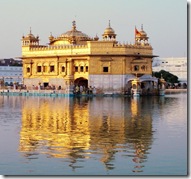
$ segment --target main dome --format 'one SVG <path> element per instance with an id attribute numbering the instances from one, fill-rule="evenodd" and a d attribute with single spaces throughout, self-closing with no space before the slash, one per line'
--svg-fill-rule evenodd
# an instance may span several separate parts
<path id="1" fill-rule="evenodd" d="M 66 32 L 61 34 L 60 36 L 61 38 L 65 38 L 69 39 L 72 38 L 76 38 L 76 40 L 80 40 L 85 41 L 92 40 L 89 36 L 82 32 L 77 30 L 76 27 L 76 22 L 75 21 L 71 22 L 73 23 L 72 30 Z"/>

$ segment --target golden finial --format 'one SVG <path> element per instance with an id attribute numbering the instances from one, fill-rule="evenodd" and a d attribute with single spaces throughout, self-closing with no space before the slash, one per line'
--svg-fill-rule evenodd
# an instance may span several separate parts
<path id="1" fill-rule="evenodd" d="M 74 21 L 76 20 L 72 21 L 72 25 L 73 29 L 76 29 L 76 21 Z"/>
<path id="2" fill-rule="evenodd" d="M 110 26 L 110 19 L 109 21 L 109 28 Z"/>

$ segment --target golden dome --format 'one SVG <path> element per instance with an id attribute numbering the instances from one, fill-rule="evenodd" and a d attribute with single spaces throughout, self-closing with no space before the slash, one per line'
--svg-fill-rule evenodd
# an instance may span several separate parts
<path id="1" fill-rule="evenodd" d="M 61 38 L 65 38 L 69 39 L 72 38 L 76 38 L 77 40 L 81 40 L 85 41 L 92 40 L 89 36 L 82 32 L 77 30 L 76 27 L 76 23 L 74 20 L 73 23 L 72 30 L 66 32 L 60 35 Z"/>
<path id="2" fill-rule="evenodd" d="M 111 28 L 110 24 L 110 20 L 109 19 L 109 24 L 107 28 L 105 30 L 103 35 L 102 33 L 103 40 L 112 40 L 113 41 L 114 40 L 115 42 L 116 36 L 115 31 Z"/>
<path id="3" fill-rule="evenodd" d="M 147 33 L 143 30 L 143 26 L 142 24 L 140 33 L 142 37 L 147 37 Z"/>
<path id="4" fill-rule="evenodd" d="M 109 21 L 109 25 L 105 30 L 103 35 L 115 35 L 115 31 L 111 28 L 110 23 L 110 19 Z"/>
<path id="5" fill-rule="evenodd" d="M 49 40 L 52 41 L 54 40 L 54 35 L 53 37 L 52 33 L 50 33 Z"/>
<path id="6" fill-rule="evenodd" d="M 147 35 L 147 33 L 145 31 L 141 30 L 140 33 L 141 36 L 144 37 L 142 36 L 146 37 Z"/>
<path id="7" fill-rule="evenodd" d="M 138 31 L 135 26 L 135 39 L 136 43 L 135 41 L 136 44 L 148 45 L 148 41 L 149 37 L 148 38 L 147 34 L 143 29 L 143 25 L 141 25 L 141 29 L 142 30 Z"/>
<path id="8" fill-rule="evenodd" d="M 98 41 L 99 39 L 99 38 L 96 33 L 96 36 L 94 38 L 95 41 Z"/>
<path id="9" fill-rule="evenodd" d="M 28 35 L 26 36 L 21 37 L 26 40 L 35 40 L 35 41 L 39 39 L 39 36 L 36 37 L 32 34 L 31 29 L 30 27 L 30 31 Z"/>
<path id="10" fill-rule="evenodd" d="M 27 37 L 31 39 L 35 38 L 36 37 L 32 34 L 28 34 L 26 37 L 27 39 Z"/>

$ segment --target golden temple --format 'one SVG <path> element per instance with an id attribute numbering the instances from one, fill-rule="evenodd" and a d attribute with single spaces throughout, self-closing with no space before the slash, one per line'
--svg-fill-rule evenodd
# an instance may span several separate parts
<path id="1" fill-rule="evenodd" d="M 108 27 L 104 30 L 101 41 L 97 35 L 93 38 L 78 30 L 77 29 L 75 20 L 72 23 L 72 29 L 64 33 L 57 37 L 53 37 L 52 33 L 49 37 L 49 41 L 48 45 L 39 45 L 39 36 L 34 36 L 31 31 L 28 35 L 22 37 L 22 56 L 21 58 L 23 62 L 23 84 L 27 86 L 28 89 L 40 85 L 43 89 L 53 86 L 57 89 L 65 89 L 74 86 L 82 86 L 86 88 L 90 86 L 95 88 L 97 93 L 102 93 L 123 94 L 132 87 L 132 81 L 138 77 L 140 84 L 139 84 L 141 88 L 146 88 L 151 90 L 156 88 L 158 80 L 152 77 L 152 66 L 153 50 L 152 46 L 148 42 L 149 37 L 147 35 L 142 26 L 139 32 L 135 27 L 135 40 L 134 44 L 122 44 L 117 41 L 116 37 L 117 35 L 109 22 Z M 154 83 L 147 83 L 148 81 Z"/>

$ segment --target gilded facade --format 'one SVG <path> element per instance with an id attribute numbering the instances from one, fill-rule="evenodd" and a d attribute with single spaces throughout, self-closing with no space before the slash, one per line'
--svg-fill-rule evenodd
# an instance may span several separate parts
<path id="1" fill-rule="evenodd" d="M 104 30 L 101 41 L 97 35 L 93 38 L 78 30 L 77 29 L 75 20 L 72 24 L 72 29 L 64 33 L 57 37 L 53 37 L 52 33 L 49 37 L 49 45 L 39 45 L 39 36 L 34 36 L 31 31 L 28 35 L 22 37 L 22 52 L 24 84 L 29 88 L 40 85 L 45 88 L 49 86 L 54 86 L 57 88 L 65 89 L 69 86 L 80 85 L 87 87 L 91 86 L 96 88 L 96 93 L 122 93 L 132 86 L 131 81 L 135 78 L 143 78 L 142 82 L 148 80 L 152 81 L 152 68 L 153 48 L 149 43 L 147 33 L 143 30 L 143 26 L 139 32 L 135 27 L 135 44 L 122 44 L 117 41 L 117 35 L 109 22 L 108 27 Z"/>

